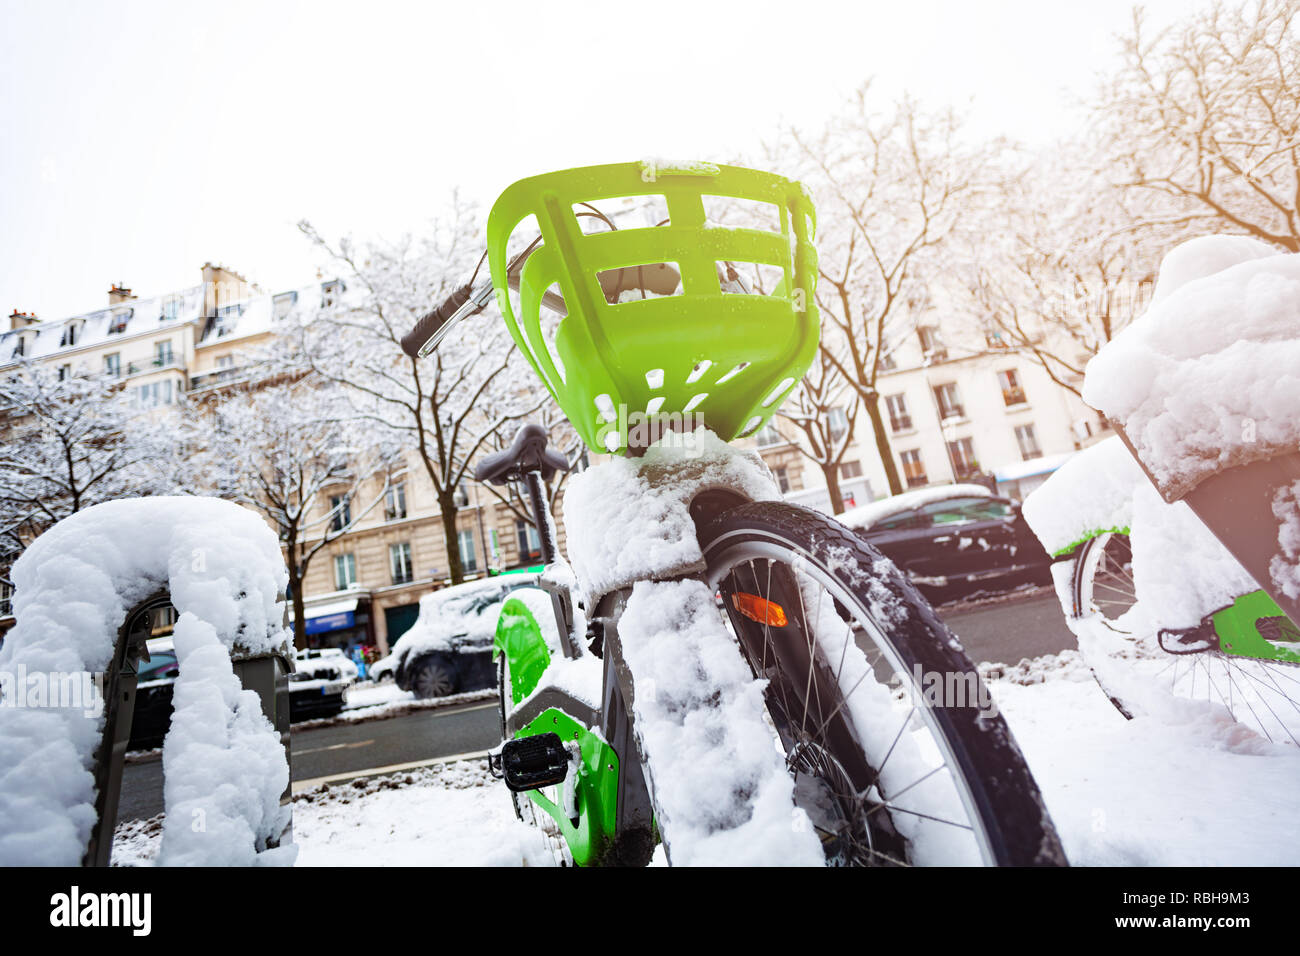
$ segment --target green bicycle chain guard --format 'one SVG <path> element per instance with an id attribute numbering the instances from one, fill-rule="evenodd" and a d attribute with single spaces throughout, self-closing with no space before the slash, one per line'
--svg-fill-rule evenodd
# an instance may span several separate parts
<path id="1" fill-rule="evenodd" d="M 725 441 L 756 432 L 772 415 L 809 368 L 818 346 L 819 324 L 814 298 L 817 269 L 814 208 L 802 184 L 774 174 L 738 167 L 700 163 L 675 166 L 635 163 L 576 168 L 527 178 L 509 187 L 494 204 L 487 226 L 489 260 L 498 303 L 515 342 L 590 449 L 603 454 L 627 452 L 629 418 L 708 427 Z M 657 195 L 667 203 L 668 225 L 583 234 L 574 204 Z M 613 269 L 674 264 L 681 276 L 680 293 L 609 304 L 597 276 Z M 705 197 L 769 203 L 781 231 L 724 227 L 706 221 Z M 718 267 L 727 263 L 763 265 L 781 270 L 783 278 L 771 295 L 722 292 Z M 517 227 L 532 216 L 543 240 L 523 264 L 517 308 L 507 290 L 508 244 Z M 541 315 L 543 293 L 557 285 L 568 312 L 556 323 Z"/>

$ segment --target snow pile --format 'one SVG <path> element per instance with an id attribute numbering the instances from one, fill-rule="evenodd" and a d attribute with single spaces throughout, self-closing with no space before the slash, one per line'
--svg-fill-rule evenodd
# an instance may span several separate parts
<path id="1" fill-rule="evenodd" d="M 762 460 L 755 454 L 734 449 L 703 428 L 683 438 L 670 433 L 638 459 L 614 458 L 570 478 L 564 516 L 570 560 L 587 607 L 594 607 L 598 597 L 639 580 L 663 579 L 702 569 L 702 558 L 689 508 L 690 501 L 700 492 L 713 488 L 725 488 L 746 494 L 753 500 L 780 500 L 780 494 Z"/>
<path id="2" fill-rule="evenodd" d="M 1278 490 L 1271 505 L 1272 511 L 1279 522 L 1278 543 L 1280 551 L 1270 561 L 1270 575 L 1276 587 L 1283 593 L 1294 600 L 1300 597 L 1300 481 Z"/>
<path id="3" fill-rule="evenodd" d="M 1072 668 L 1044 668 L 1045 680 L 1029 684 L 994 678 L 988 685 L 1030 765 L 1072 866 L 1160 866 L 1295 865 L 1300 862 L 1300 829 L 1294 811 L 1295 785 L 1300 776 L 1300 749 L 1269 743 L 1231 721 L 1225 709 L 1185 701 L 1181 712 L 1126 721 L 1093 682 L 1077 680 Z"/>
<path id="4" fill-rule="evenodd" d="M 299 867 L 355 867 L 360 861 L 370 866 L 556 866 L 559 860 L 553 843 L 543 832 L 518 820 L 502 785 L 488 775 L 484 760 L 435 765 L 395 774 L 325 785 L 294 796 L 294 827 Z M 149 866 L 157 860 L 163 817 L 120 823 L 114 840 L 112 864 L 119 866 Z"/>
<path id="5" fill-rule="evenodd" d="M 709 588 L 699 581 L 636 583 L 620 623 L 623 653 L 635 683 L 634 725 L 654 800 L 656 819 L 674 865 L 822 865 L 824 855 L 807 815 L 793 805 L 793 783 L 764 719 L 763 681 L 755 680 L 735 641 L 723 623 Z"/>
<path id="6" fill-rule="evenodd" d="M 180 669 L 171 728 L 164 746 L 168 800 L 176 832 L 164 857 L 167 862 L 254 862 L 257 848 L 282 831 L 279 798 L 288 781 L 288 765 L 276 731 L 262 714 L 257 694 L 241 691 L 228 661 L 231 649 L 252 653 L 288 649 L 279 595 L 288 580 L 276 537 L 255 514 L 227 501 L 189 497 L 156 497 L 103 503 L 61 521 L 35 541 L 13 566 L 15 624 L 0 651 L 0 673 L 102 673 L 109 669 L 117 634 L 130 608 L 165 587 L 180 615 L 174 634 Z M 94 822 L 93 754 L 102 737 L 104 717 L 68 707 L 4 708 L 0 708 L 0 864 L 79 865 Z"/>
<path id="7" fill-rule="evenodd" d="M 1119 438 L 1111 437 L 1077 453 L 1025 499 L 1021 508 L 1024 518 L 1049 554 L 1059 554 L 1099 532 L 1128 529 L 1132 519 L 1132 497 L 1138 487 L 1149 484 L 1139 465 Z"/>
<path id="8" fill-rule="evenodd" d="M 1107 345 L 1088 364 L 1083 398 L 1121 424 L 1166 499 L 1178 498 L 1215 471 L 1293 451 L 1300 443 L 1300 254 L 1283 254 L 1243 237 L 1208 237 L 1183 244 L 1168 255 L 1151 308 Z"/>
<path id="9" fill-rule="evenodd" d="M 1258 590 L 1258 584 L 1232 556 L 1185 502 L 1166 503 L 1148 482 L 1137 487 L 1133 502 L 1133 534 L 1131 538 L 1134 585 L 1146 614 L 1162 628 L 1193 627 L 1205 616 L 1230 604 L 1239 596 Z"/>
<path id="10" fill-rule="evenodd" d="M 913 490 L 866 504 L 843 512 L 837 519 L 847 527 L 854 529 L 868 529 L 881 520 L 931 503 L 961 497 L 993 497 L 992 493 L 986 486 L 971 484 L 955 484 Z"/>

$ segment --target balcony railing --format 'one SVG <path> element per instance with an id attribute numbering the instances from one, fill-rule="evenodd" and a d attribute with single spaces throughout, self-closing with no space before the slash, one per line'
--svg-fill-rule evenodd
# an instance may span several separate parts
<path id="1" fill-rule="evenodd" d="M 239 379 L 243 376 L 244 372 L 242 368 L 231 367 L 218 369 L 214 371 L 190 377 L 190 387 L 191 391 L 212 387 Z"/>

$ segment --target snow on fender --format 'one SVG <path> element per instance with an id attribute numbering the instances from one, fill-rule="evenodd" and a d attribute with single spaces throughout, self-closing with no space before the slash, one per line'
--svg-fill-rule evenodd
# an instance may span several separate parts
<path id="1" fill-rule="evenodd" d="M 3 693 L 19 692 L 11 675 L 102 674 L 111 664 L 117 634 L 130 608 L 165 586 L 179 615 L 173 635 L 180 671 L 174 690 L 174 711 L 163 749 L 166 819 L 159 861 L 165 865 L 243 865 L 294 862 L 296 846 L 258 853 L 285 828 L 288 810 L 279 804 L 290 774 L 278 733 L 262 713 L 258 694 L 242 689 L 231 665 L 231 650 L 252 654 L 288 649 L 278 597 L 288 581 L 276 536 L 255 514 L 228 501 L 195 497 L 153 497 L 107 502 L 65 518 L 34 541 L 13 567 L 15 625 L 0 650 L 0 675 L 10 675 Z M 105 713 L 89 714 L 83 707 L 17 706 L 0 705 L 0 865 L 80 865 L 95 821 L 93 763 L 105 721 Z"/>

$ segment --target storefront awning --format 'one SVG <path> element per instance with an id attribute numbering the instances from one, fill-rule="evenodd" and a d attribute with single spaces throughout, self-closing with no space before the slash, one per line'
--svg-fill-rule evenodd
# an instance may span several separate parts
<path id="1" fill-rule="evenodd" d="M 305 625 L 305 633 L 309 635 L 352 627 L 355 622 L 355 613 L 359 598 L 352 597 L 326 603 L 306 609 L 307 617 Z"/>

